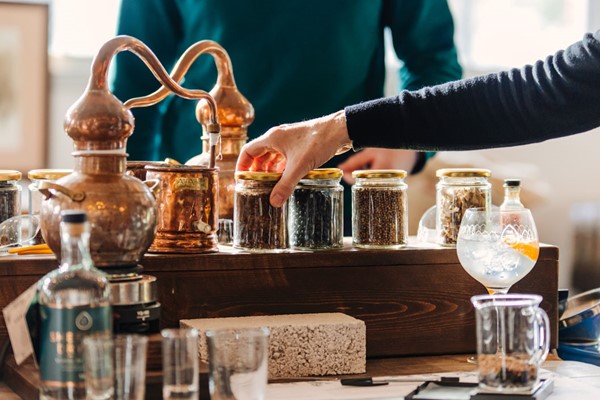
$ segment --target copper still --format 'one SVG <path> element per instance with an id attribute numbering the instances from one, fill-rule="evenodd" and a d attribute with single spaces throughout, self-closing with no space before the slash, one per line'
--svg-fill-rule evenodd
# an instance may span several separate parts
<path id="1" fill-rule="evenodd" d="M 126 143 L 134 128 L 134 117 L 129 109 L 135 105 L 121 103 L 107 88 L 107 72 L 112 58 L 119 52 L 128 50 L 140 57 L 164 87 L 179 96 L 189 99 L 203 99 L 209 109 L 206 125 L 209 133 L 217 136 L 220 130 L 215 102 L 209 94 L 201 90 L 191 90 L 182 88 L 170 77 L 151 50 L 139 40 L 128 36 L 118 36 L 106 42 L 93 60 L 89 82 L 83 94 L 68 110 L 64 124 L 65 131 L 74 140 L 75 172 L 52 183 L 46 183 L 39 189 L 48 197 L 43 202 L 41 212 L 41 231 L 46 242 L 59 259 L 61 254 L 59 233 L 60 211 L 67 209 L 82 209 L 87 212 L 91 223 L 91 238 L 90 243 L 93 262 L 99 267 L 122 267 L 136 266 L 153 241 L 157 225 L 157 211 L 155 198 L 148 187 L 137 178 L 126 175 Z"/>
<path id="2" fill-rule="evenodd" d="M 247 133 L 248 127 L 254 120 L 254 110 L 252 104 L 241 94 L 236 85 L 234 78 L 231 60 L 225 49 L 216 42 L 209 40 L 204 40 L 196 43 L 188 48 L 180 58 L 171 72 L 172 79 L 178 82 L 183 78 L 194 61 L 202 54 L 210 54 L 213 58 L 216 65 L 218 75 L 216 84 L 209 92 L 216 102 L 218 117 L 221 127 L 219 149 L 216 153 L 210 153 L 217 144 L 217 138 L 210 133 L 210 125 L 213 111 L 210 103 L 203 101 L 198 102 L 196 109 L 196 118 L 201 123 L 203 131 L 202 140 L 202 153 L 187 161 L 185 165 L 200 166 L 211 166 L 216 165 L 219 169 L 219 218 L 233 220 L 233 202 L 235 182 L 234 178 L 235 166 L 242 147 L 246 143 L 248 138 Z M 153 93 L 147 96 L 129 100 L 125 105 L 151 105 L 165 98 L 169 93 L 167 88 L 162 87 Z M 216 161 L 211 159 L 211 154 L 220 153 Z"/>

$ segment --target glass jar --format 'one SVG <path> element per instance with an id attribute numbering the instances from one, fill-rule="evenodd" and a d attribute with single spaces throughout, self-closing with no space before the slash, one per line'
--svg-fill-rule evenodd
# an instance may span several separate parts
<path id="1" fill-rule="evenodd" d="M 343 247 L 343 186 L 339 183 L 343 174 L 339 168 L 323 168 L 310 171 L 297 185 L 288 202 L 289 212 L 289 226 L 290 246 L 295 249 L 310 250 L 330 249 Z"/>
<path id="2" fill-rule="evenodd" d="M 21 188 L 19 184 L 22 175 L 21 172 L 14 170 L 0 170 L 0 222 L 2 222 L 21 213 Z"/>
<path id="3" fill-rule="evenodd" d="M 274 186 L 281 177 L 281 173 L 240 171 L 235 174 L 236 184 L 234 194 L 234 236 L 233 247 L 246 250 L 260 252 L 276 252 L 285 251 L 288 247 L 287 216 L 287 201 L 282 207 L 278 208 L 271 206 L 269 199 Z"/>
<path id="4" fill-rule="evenodd" d="M 491 175 L 491 171 L 486 169 L 464 168 L 448 168 L 438 170 L 435 175 L 440 179 L 436 185 L 436 229 L 438 238 L 437 243 L 444 246 L 455 246 L 463 214 L 469 208 L 491 208 L 491 185 L 488 179 Z"/>
<path id="5" fill-rule="evenodd" d="M 407 188 L 405 181 L 406 171 L 402 170 L 359 170 L 352 173 L 356 181 L 352 188 L 352 225 L 353 245 L 362 248 L 399 248 L 406 245 L 408 241 Z"/>

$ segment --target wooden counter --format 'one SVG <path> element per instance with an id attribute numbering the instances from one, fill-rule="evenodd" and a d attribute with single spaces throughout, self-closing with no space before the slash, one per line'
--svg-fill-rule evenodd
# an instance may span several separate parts
<path id="1" fill-rule="evenodd" d="M 367 329 L 367 353 L 368 357 L 468 353 L 475 352 L 474 312 L 469 297 L 485 292 L 484 287 L 468 275 L 459 264 L 455 249 L 432 246 L 411 246 L 398 250 L 360 250 L 352 248 L 347 238 L 347 246 L 342 250 L 313 252 L 294 252 L 275 254 L 252 254 L 238 252 L 224 246 L 219 253 L 192 255 L 148 255 L 143 259 L 144 273 L 158 277 L 158 296 L 162 306 L 161 327 L 176 327 L 179 319 L 301 313 L 342 312 L 365 321 Z M 536 293 L 545 297 L 542 306 L 549 313 L 552 329 L 552 348 L 557 344 L 558 247 L 543 245 L 536 265 L 532 272 L 514 286 L 511 292 Z M 58 264 L 53 256 L 0 256 L 0 309 Z M 7 337 L 4 321 L 0 316 L 0 340 Z"/>

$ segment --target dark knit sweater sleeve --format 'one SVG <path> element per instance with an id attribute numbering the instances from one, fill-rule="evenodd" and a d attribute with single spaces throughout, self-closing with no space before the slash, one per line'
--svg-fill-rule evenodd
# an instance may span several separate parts
<path id="1" fill-rule="evenodd" d="M 466 150 L 510 146 L 537 142 L 587 131 L 600 125 L 600 30 L 593 34 L 586 34 L 583 40 L 574 44 L 552 56 L 525 67 L 424 88 L 417 91 L 403 91 L 397 96 L 370 101 L 346 108 L 347 127 L 355 149 L 367 147 L 382 147 L 421 150 Z"/>

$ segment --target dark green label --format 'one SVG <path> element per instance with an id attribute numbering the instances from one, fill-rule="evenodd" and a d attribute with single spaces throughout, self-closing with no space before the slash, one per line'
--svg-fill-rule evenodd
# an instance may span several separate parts
<path id="1" fill-rule="evenodd" d="M 110 305 L 99 307 L 93 307 L 57 308 L 46 305 L 40 305 L 41 326 L 40 339 L 40 378 L 47 385 L 61 385 L 66 383 L 72 385 L 84 384 L 83 338 L 88 335 L 96 333 L 112 333 L 112 314 Z"/>

